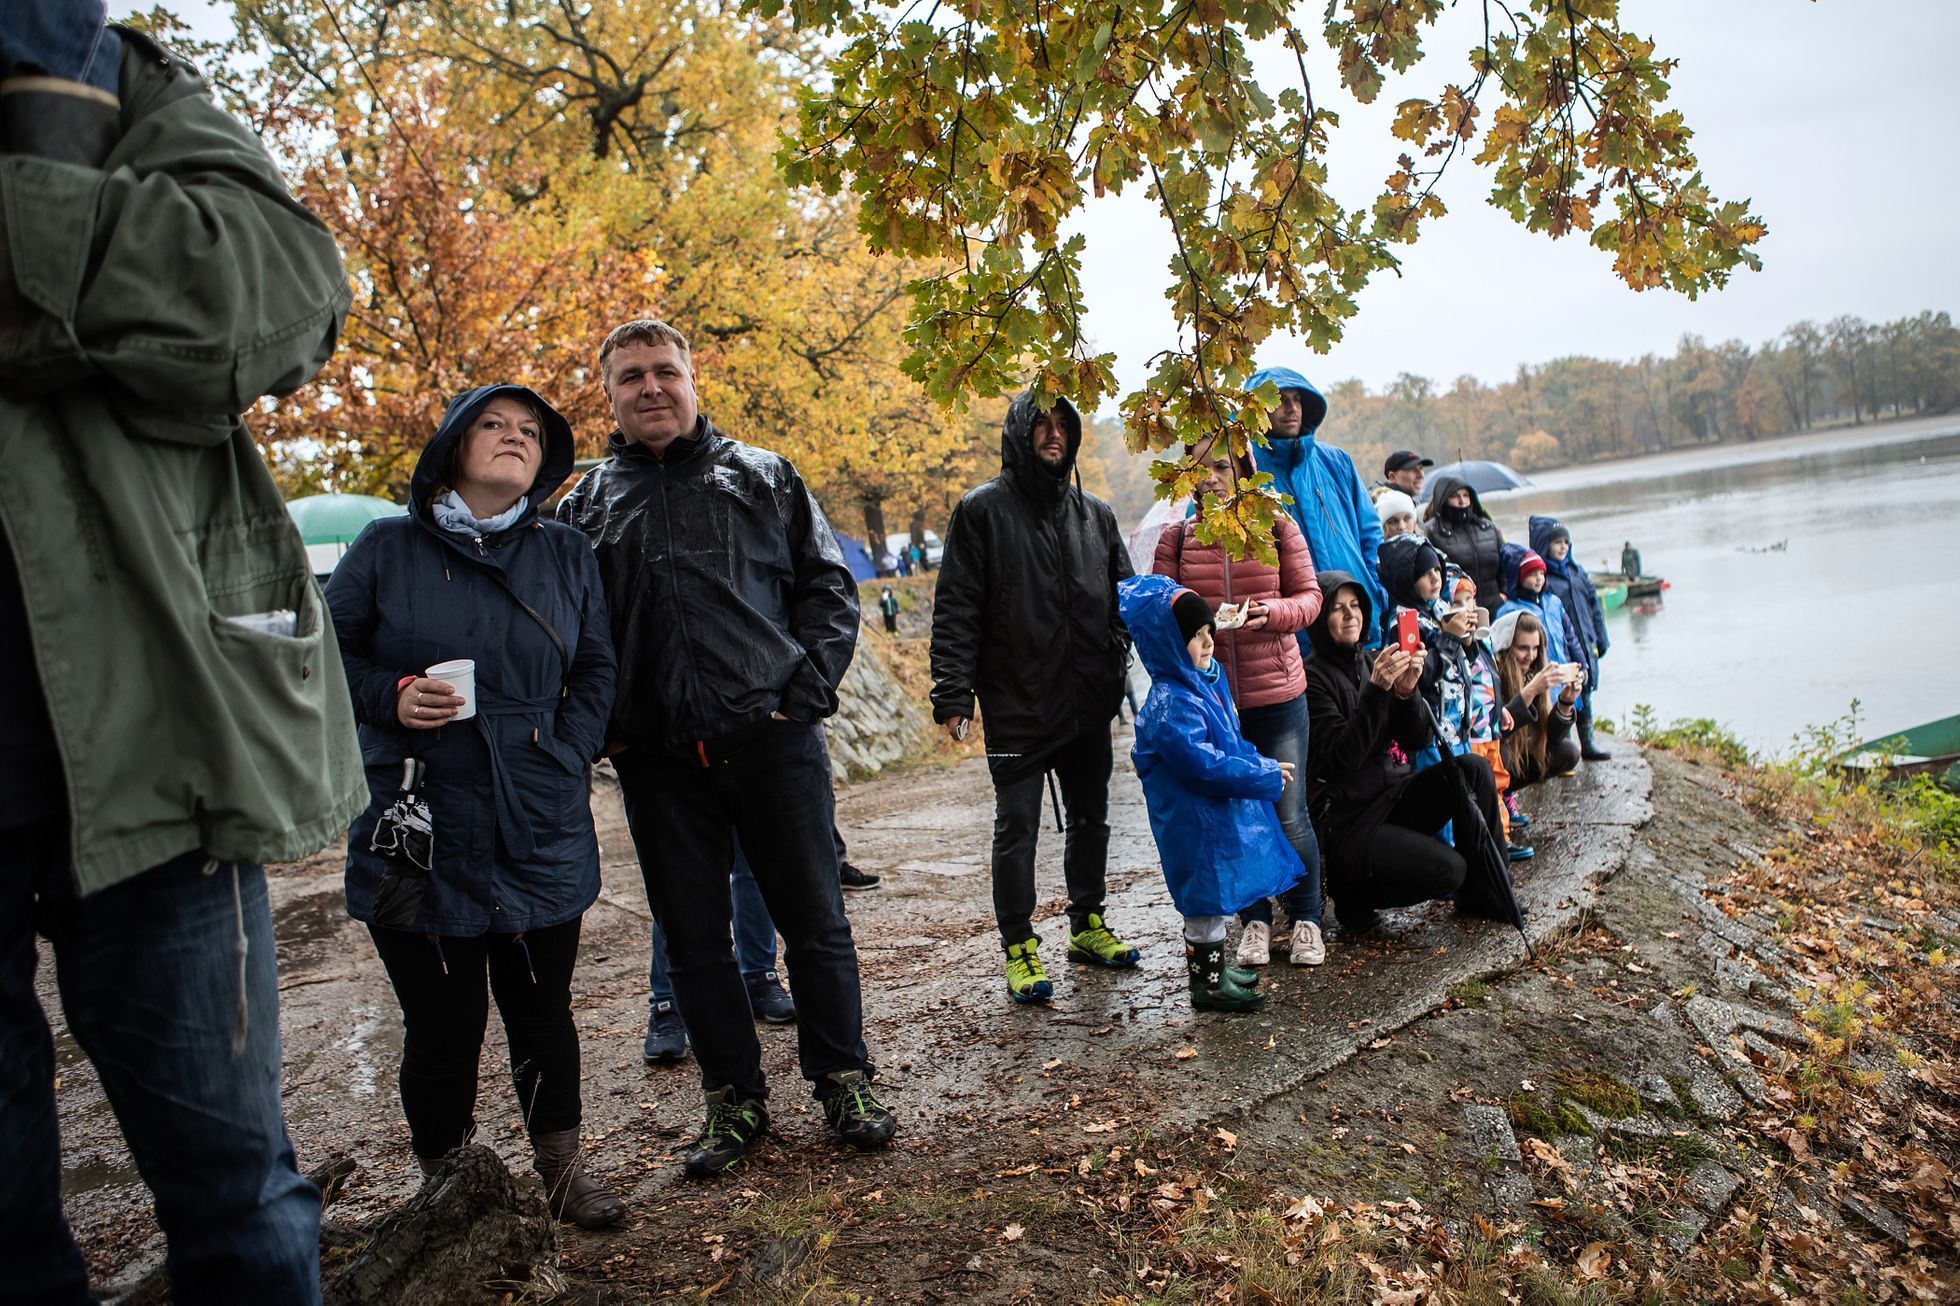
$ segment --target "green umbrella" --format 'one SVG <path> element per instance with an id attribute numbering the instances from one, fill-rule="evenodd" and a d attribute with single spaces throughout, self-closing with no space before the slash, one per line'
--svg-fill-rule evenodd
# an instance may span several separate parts
<path id="1" fill-rule="evenodd" d="M 350 494 L 324 494 L 305 497 L 288 502 L 287 507 L 306 544 L 349 544 L 369 521 L 383 517 L 402 515 L 406 511 L 403 506 L 379 497 Z"/>

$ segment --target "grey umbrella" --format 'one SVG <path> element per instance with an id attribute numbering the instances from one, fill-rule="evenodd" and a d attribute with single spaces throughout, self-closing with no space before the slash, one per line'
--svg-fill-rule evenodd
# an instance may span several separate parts
<path id="1" fill-rule="evenodd" d="M 1454 477 L 1464 482 L 1480 495 L 1530 486 L 1532 482 L 1508 465 L 1491 461 L 1469 460 L 1450 463 L 1436 467 L 1428 474 L 1427 481 L 1432 484 L 1446 476 Z"/>

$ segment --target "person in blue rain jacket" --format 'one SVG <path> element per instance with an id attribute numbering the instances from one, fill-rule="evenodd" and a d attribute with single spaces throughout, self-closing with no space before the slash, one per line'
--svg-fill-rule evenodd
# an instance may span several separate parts
<path id="1" fill-rule="evenodd" d="M 1494 621 L 1517 611 L 1528 611 L 1538 620 L 1546 635 L 1546 661 L 1554 663 L 1573 661 L 1584 663 L 1578 652 L 1582 639 L 1574 625 L 1570 611 L 1558 593 L 1547 582 L 1548 567 L 1544 559 L 1534 550 L 1507 543 L 1503 547 L 1502 563 L 1507 601 L 1492 616 Z"/>
<path id="2" fill-rule="evenodd" d="M 1263 1001 L 1251 988 L 1257 976 L 1224 965 L 1226 919 L 1246 906 L 1290 889 L 1306 871 L 1282 829 L 1274 804 L 1288 784 L 1302 783 L 1289 766 L 1263 756 L 1243 738 L 1229 691 L 1212 656 L 1213 617 L 1209 604 L 1168 577 L 1151 573 L 1119 582 L 1120 612 L 1152 684 L 1135 726 L 1134 763 L 1143 791 L 1166 882 L 1183 921 L 1192 1003 L 1202 1010 L 1255 1010 Z"/>
<path id="3" fill-rule="evenodd" d="M 1560 595 L 1579 642 L 1570 660 L 1581 662 L 1587 672 L 1586 690 L 1579 701 L 1576 719 L 1583 761 L 1608 761 L 1611 755 L 1598 747 L 1593 734 L 1593 696 L 1599 682 L 1600 664 L 1611 644 L 1604 609 L 1590 576 L 1572 555 L 1570 533 L 1554 516 L 1534 515 L 1528 524 L 1532 549 L 1546 560 L 1548 589 Z"/>
<path id="4" fill-rule="evenodd" d="M 1287 367 L 1269 367 L 1254 373 L 1245 386 L 1251 392 L 1270 382 L 1281 390 L 1281 406 L 1270 416 L 1269 445 L 1258 452 L 1259 469 L 1272 475 L 1276 488 L 1294 500 L 1287 508 L 1305 534 L 1316 569 L 1345 571 L 1367 590 L 1374 612 L 1387 611 L 1387 598 L 1377 579 L 1378 551 L 1382 542 L 1381 522 L 1349 453 L 1317 438 L 1317 431 L 1329 411 L 1326 399 L 1301 373 Z M 1311 657 L 1311 647 L 1303 631 L 1300 636 L 1303 657 Z"/>

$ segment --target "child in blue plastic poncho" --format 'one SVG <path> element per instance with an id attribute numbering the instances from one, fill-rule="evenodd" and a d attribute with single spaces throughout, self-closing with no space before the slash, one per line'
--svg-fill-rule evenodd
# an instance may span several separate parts
<path id="1" fill-rule="evenodd" d="M 1118 585 L 1121 613 L 1153 683 L 1135 725 L 1134 764 L 1146 798 L 1152 830 L 1172 900 L 1183 917 L 1189 987 L 1194 1006 L 1200 1010 L 1251 1011 L 1263 1006 L 1255 972 L 1225 966 L 1226 919 L 1250 904 L 1284 892 L 1306 872 L 1280 826 L 1274 803 L 1288 783 L 1301 783 L 1288 765 L 1262 756 L 1241 735 L 1232 698 L 1213 658 L 1214 613 L 1202 598 L 1164 575 L 1133 576 Z"/>

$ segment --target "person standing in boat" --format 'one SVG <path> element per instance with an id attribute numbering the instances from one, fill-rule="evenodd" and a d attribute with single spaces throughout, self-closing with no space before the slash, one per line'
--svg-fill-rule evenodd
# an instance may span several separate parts
<path id="1" fill-rule="evenodd" d="M 1642 560 L 1640 551 L 1628 541 L 1623 543 L 1620 563 L 1621 572 L 1630 583 L 1642 574 Z"/>

